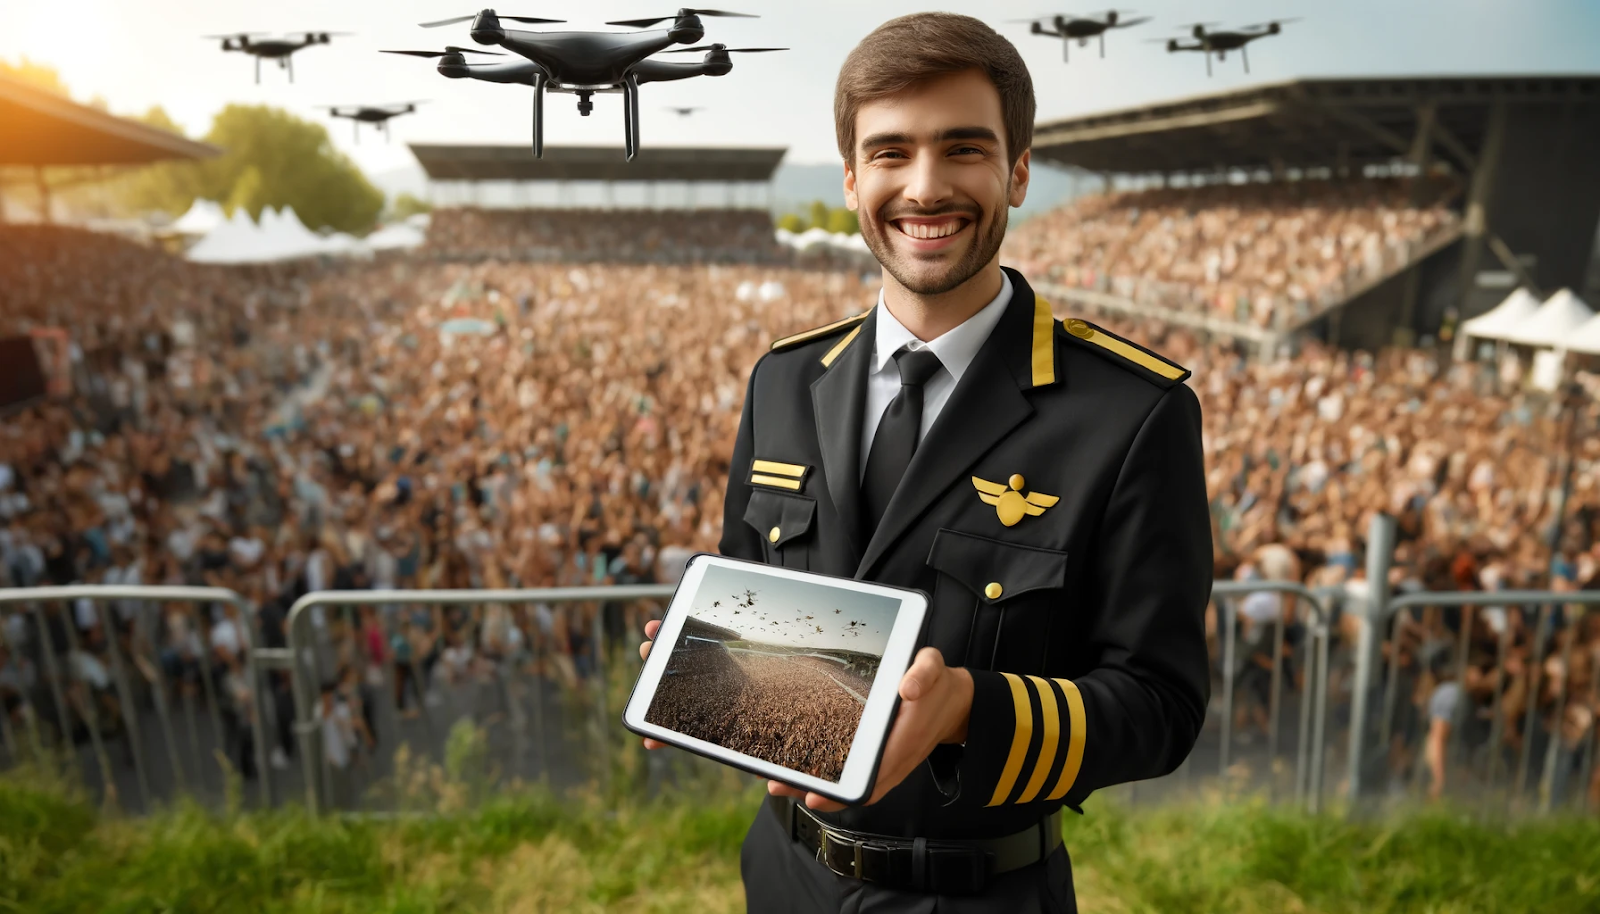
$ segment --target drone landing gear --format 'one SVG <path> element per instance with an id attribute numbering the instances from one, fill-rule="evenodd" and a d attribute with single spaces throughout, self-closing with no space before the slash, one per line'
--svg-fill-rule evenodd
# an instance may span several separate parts
<path id="1" fill-rule="evenodd" d="M 543 138 L 543 119 L 545 88 L 545 76 L 541 73 L 535 73 L 533 87 L 532 126 L 532 150 L 535 158 L 542 158 Z"/>
<path id="2" fill-rule="evenodd" d="M 255 74 L 255 81 L 258 86 L 260 83 L 261 56 L 254 56 Z"/>
<path id="3" fill-rule="evenodd" d="M 283 58 L 283 68 L 287 70 L 289 83 L 293 84 L 294 78 L 292 62 L 293 58 L 292 55 Z"/>
<path id="4" fill-rule="evenodd" d="M 639 149 L 639 86 L 636 75 L 630 72 L 625 77 L 623 82 L 626 161 L 633 161 Z"/>
<path id="5" fill-rule="evenodd" d="M 1247 47 L 1241 46 L 1240 50 L 1241 58 L 1242 59 L 1245 73 L 1249 74 L 1249 69 Z"/>

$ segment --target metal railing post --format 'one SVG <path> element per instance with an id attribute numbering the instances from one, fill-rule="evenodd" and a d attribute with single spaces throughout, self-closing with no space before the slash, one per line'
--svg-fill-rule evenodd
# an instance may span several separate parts
<path id="1" fill-rule="evenodd" d="M 1356 665 L 1351 697 L 1352 705 L 1347 768 L 1349 777 L 1348 797 L 1353 802 L 1361 798 L 1368 711 L 1368 695 L 1373 679 L 1373 669 L 1378 649 L 1377 627 L 1387 618 L 1388 596 L 1388 575 L 1392 562 L 1396 533 L 1396 519 L 1380 512 L 1373 519 L 1369 528 L 1366 561 L 1367 596 L 1363 608 L 1363 620 L 1356 653 Z"/>

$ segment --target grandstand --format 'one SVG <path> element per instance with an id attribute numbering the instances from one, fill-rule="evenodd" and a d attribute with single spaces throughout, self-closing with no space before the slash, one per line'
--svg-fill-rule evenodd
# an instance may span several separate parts
<path id="1" fill-rule="evenodd" d="M 1076 224 L 1129 223 L 1139 228 L 1093 240 L 1084 250 L 1104 263 L 1093 275 L 1051 276 L 1054 294 L 1083 308 L 1156 316 L 1270 346 L 1302 328 L 1337 343 L 1373 348 L 1434 333 L 1452 312 L 1461 319 L 1487 311 L 1515 284 L 1543 295 L 1562 287 L 1583 288 L 1600 212 L 1600 174 L 1591 165 L 1600 137 L 1600 78 L 1589 76 L 1467 76 L 1297 80 L 1038 124 L 1033 149 L 1038 160 L 1086 169 L 1145 189 L 1077 204 L 1099 210 L 1052 214 L 1017 230 L 1020 249 L 1072 251 Z M 1260 285 L 1229 291 L 1220 276 L 1168 276 L 1169 283 L 1117 284 L 1118 278 L 1164 273 L 1161 253 L 1129 258 L 1136 241 L 1166 245 L 1165 263 L 1229 256 L 1217 233 L 1241 233 L 1252 243 L 1287 210 L 1311 233 L 1301 239 L 1320 260 L 1355 269 L 1303 283 L 1298 299 L 1278 287 L 1280 302 L 1264 302 L 1274 290 Z M 1199 243 L 1147 236 L 1153 223 Z M 1258 251 L 1245 243 L 1232 253 L 1246 269 Z M 1069 256 L 1057 253 L 1062 266 L 1082 267 Z M 1257 181 L 1276 190 L 1235 187 Z"/>
<path id="2" fill-rule="evenodd" d="M 645 147 L 632 162 L 622 160 L 613 147 L 546 146 L 542 158 L 534 158 L 525 145 L 409 145 L 427 175 L 430 195 L 436 204 L 494 207 L 629 207 L 693 209 L 702 207 L 767 209 L 770 205 L 772 176 L 787 150 L 781 147 Z"/>
<path id="3" fill-rule="evenodd" d="M 8 128 L 0 134 L 0 222 L 7 218 L 4 187 L 25 182 L 33 184 L 40 203 L 38 209 L 42 221 L 51 221 L 50 188 L 44 177 L 44 168 L 68 166 L 84 168 L 87 181 L 104 177 L 95 169 L 144 165 L 163 160 L 209 158 L 220 154 L 220 149 L 127 119 L 114 116 L 7 76 L 0 76 L 0 121 Z"/>

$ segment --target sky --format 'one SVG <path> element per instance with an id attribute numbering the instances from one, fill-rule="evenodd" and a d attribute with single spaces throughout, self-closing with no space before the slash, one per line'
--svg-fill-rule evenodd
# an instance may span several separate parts
<path id="1" fill-rule="evenodd" d="M 779 578 L 722 567 L 712 567 L 707 569 L 690 611 L 692 616 L 708 623 L 739 631 L 752 640 L 777 641 L 810 647 L 859 651 L 881 656 L 891 631 L 897 599 L 857 592 L 806 581 Z M 755 593 L 751 606 L 744 605 L 746 588 Z"/>
<path id="2" fill-rule="evenodd" d="M 760 14 L 761 19 L 706 19 L 707 40 L 739 46 L 785 46 L 791 51 L 736 56 L 730 75 L 645 86 L 640 108 L 643 144 L 785 146 L 792 164 L 837 162 L 831 111 L 833 85 L 839 66 L 854 44 L 887 18 L 926 9 L 941 9 L 980 17 L 1018 45 L 1034 78 L 1040 121 L 1270 82 L 1316 76 L 1600 72 L 1600 3 L 1593 0 L 1222 0 L 1135 0 L 1136 13 L 1153 21 L 1109 34 L 1104 61 L 1092 44 L 1062 63 L 1060 40 L 1029 35 L 1027 25 L 1005 22 L 1058 12 L 1039 0 L 952 0 L 937 4 L 883 0 L 722 0 L 718 8 Z M 342 0 L 337 4 L 307 0 L 77 0 L 67 8 L 35 0 L 0 3 L 0 59 L 28 58 L 55 67 L 80 102 L 101 95 L 114 113 L 139 113 L 158 103 L 193 137 L 205 133 L 215 112 L 231 102 L 275 104 L 329 124 L 332 141 L 371 174 L 413 165 L 406 143 L 524 143 L 529 139 L 529 89 L 440 77 L 429 60 L 376 53 L 385 48 L 440 50 L 448 43 L 472 47 L 467 24 L 424 30 L 415 23 L 477 12 L 474 3 L 433 0 Z M 1170 53 L 1150 40 L 1181 36 L 1177 26 L 1203 19 L 1236 25 L 1297 16 L 1283 34 L 1252 44 L 1249 76 L 1232 55 L 1207 79 L 1201 57 Z M 253 60 L 201 35 L 242 31 L 284 32 L 303 29 L 354 32 L 296 54 L 296 83 L 264 61 L 261 86 L 252 83 Z M 592 116 L 578 116 L 575 96 L 551 95 L 547 107 L 546 144 L 622 144 L 620 95 L 597 95 Z M 569 19 L 571 24 L 541 28 L 615 30 L 602 21 L 673 13 L 677 5 L 656 0 L 608 2 L 526 2 L 495 8 L 505 14 Z M 333 120 L 315 106 L 391 103 L 426 98 L 418 113 L 393 120 L 391 145 L 368 126 L 355 141 L 349 120 Z M 662 109 L 692 104 L 707 108 L 685 118 Z M 1073 11 L 1092 16 L 1094 8 L 1073 2 Z"/>

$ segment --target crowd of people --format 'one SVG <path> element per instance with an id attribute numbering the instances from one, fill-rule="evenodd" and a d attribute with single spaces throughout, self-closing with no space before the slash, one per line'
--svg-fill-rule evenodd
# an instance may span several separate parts
<path id="1" fill-rule="evenodd" d="M 603 262 L 641 264 L 740 263 L 781 264 L 793 259 L 790 250 L 777 242 L 772 218 L 765 210 L 741 209 L 658 210 L 654 209 L 491 209 L 472 207 L 450 207 L 432 213 L 424 253 L 443 258 L 496 259 L 561 262 Z"/>
<path id="2" fill-rule="evenodd" d="M 1027 220 L 1009 234 L 1003 252 L 1008 262 L 1040 280 L 1109 293 L 1161 308 L 1206 314 L 1222 320 L 1260 328 L 1295 323 L 1348 296 L 1364 283 L 1390 274 L 1430 239 L 1454 226 L 1459 218 L 1447 205 L 1454 184 L 1431 178 L 1415 189 L 1410 179 L 1374 179 L 1310 180 L 1166 187 L 1094 195 Z"/>
<path id="3" fill-rule="evenodd" d="M 759 262 L 771 230 L 750 242 L 738 219 L 707 227 L 699 214 L 660 216 L 651 235 L 631 234 L 626 219 L 568 234 L 578 216 L 460 211 L 435 213 L 429 246 L 457 257 L 233 268 L 196 265 L 114 238 L 61 228 L 0 227 L 0 246 L 24 255 L 0 259 L 0 337 L 44 326 L 68 328 L 75 343 L 74 393 L 9 415 L 0 430 L 0 587 L 79 583 L 210 584 L 241 594 L 245 608 L 121 600 L 104 609 L 83 602 L 43 627 L 8 609 L 0 635 L 0 693 L 10 722 L 96 719 L 114 729 L 118 704 L 107 649 L 114 640 L 144 689 L 194 696 L 211 687 L 224 707 L 230 753 L 251 772 L 250 726 L 259 706 L 273 714 L 272 765 L 295 752 L 287 678 L 273 674 L 258 697 L 240 664 L 252 645 L 283 646 L 287 608 L 304 593 L 333 589 L 485 588 L 672 581 L 690 553 L 717 548 L 728 463 L 749 369 L 774 338 L 858 312 L 876 298 L 876 276 L 700 257 L 748 243 Z M 1537 394 L 1502 388 L 1498 372 L 1429 351 L 1346 353 L 1308 344 L 1294 357 L 1266 364 L 1171 324 L 1094 319 L 1188 366 L 1203 405 L 1218 577 L 1284 578 L 1360 592 L 1367 525 L 1378 511 L 1399 518 L 1400 540 L 1389 586 L 1398 589 L 1600 588 L 1600 435 L 1578 435 L 1569 498 L 1561 500 L 1565 420 Z M 592 674 L 599 644 L 631 645 L 652 607 L 619 604 L 366 609 L 308 614 L 317 638 L 325 759 L 344 770 L 386 738 L 372 709 L 381 701 L 412 717 L 443 687 L 516 669 L 571 684 Z M 1406 615 L 1392 652 L 1417 697 L 1397 726 L 1414 755 L 1432 733 L 1426 712 L 1435 706 L 1472 721 L 1499 706 L 1507 744 L 1545 733 L 1579 746 L 1593 740 L 1599 627 L 1567 610 L 1507 605 L 1473 615 L 1471 666 L 1459 684 L 1437 662 L 1439 641 L 1463 628 L 1461 612 Z M 1265 276 L 1246 254 L 1271 249 L 1274 264 L 1357 263 L 1365 246 L 1408 242 L 1435 210 L 1374 209 L 1358 217 L 1261 192 L 1260 207 L 1183 215 L 1205 188 L 1077 204 L 1044 225 L 1073 225 L 1093 205 L 1128 217 L 1091 245 L 1078 234 L 1023 233 L 1025 273 L 1070 281 L 1060 263 L 1109 270 L 1132 250 L 1206 264 L 1208 245 L 1232 239 L 1218 284 Z M 1261 660 L 1262 633 L 1297 611 L 1277 598 L 1240 604 L 1249 662 Z M 40 653 L 72 658 L 69 709 L 54 708 Z M 668 263 L 589 263 L 608 237 Z M 1347 613 L 1334 627 L 1346 646 L 1354 633 Z M 1389 191 L 1371 187 L 1349 192 L 1371 202 Z M 1585 429 L 1599 428 L 1592 404 L 1579 415 Z M 571 242 L 565 263 L 543 248 Z M 1492 652 L 1508 632 L 1507 663 Z"/>

